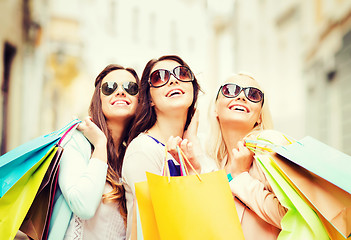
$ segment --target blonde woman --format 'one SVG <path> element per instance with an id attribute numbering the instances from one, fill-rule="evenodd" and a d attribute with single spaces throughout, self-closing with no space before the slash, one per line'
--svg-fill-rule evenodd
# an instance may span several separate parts
<path id="1" fill-rule="evenodd" d="M 256 136 L 263 130 L 272 128 L 272 122 L 269 110 L 264 98 L 263 92 L 255 79 L 245 74 L 240 74 L 229 77 L 227 80 L 219 89 L 215 100 L 210 112 L 212 124 L 212 128 L 211 139 L 209 139 L 208 153 L 218 164 L 221 169 L 225 169 L 228 174 L 228 178 L 231 190 L 235 198 L 235 203 L 244 233 L 245 239 L 249 240 L 254 239 L 276 239 L 280 231 L 280 222 L 287 210 L 282 206 L 272 190 L 262 171 L 254 159 L 254 155 L 250 150 L 245 147 L 244 138 Z M 277 143 L 277 139 L 272 139 L 273 135 L 268 137 Z"/>

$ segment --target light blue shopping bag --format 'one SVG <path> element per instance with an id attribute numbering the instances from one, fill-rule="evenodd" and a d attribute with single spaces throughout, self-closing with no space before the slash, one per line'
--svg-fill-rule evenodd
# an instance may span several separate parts
<path id="1" fill-rule="evenodd" d="M 55 131 L 51 133 L 37 138 L 23 144 L 1 156 L 0 157 L 0 198 L 3 197 L 10 188 L 30 169 L 44 157 L 47 153 L 53 149 L 54 145 L 58 143 L 62 136 L 66 131 L 81 121 L 76 119 L 75 119 L 59 130 Z"/>
<path id="2" fill-rule="evenodd" d="M 285 146 L 273 146 L 272 150 L 284 157 L 313 173 L 341 188 L 351 194 L 351 156 L 341 152 L 336 149 L 317 140 L 309 136 L 306 136 L 301 140 Z"/>

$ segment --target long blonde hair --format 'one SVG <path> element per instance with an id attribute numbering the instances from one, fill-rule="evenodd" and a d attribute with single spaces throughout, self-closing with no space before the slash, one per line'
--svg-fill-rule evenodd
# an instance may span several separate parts
<path id="1" fill-rule="evenodd" d="M 207 152 L 210 157 L 215 160 L 218 165 L 222 166 L 221 162 L 225 157 L 227 155 L 228 151 L 225 145 L 220 127 L 220 125 L 215 113 L 217 100 L 217 92 L 216 92 L 211 102 L 208 115 L 210 120 L 211 130 L 207 144 Z M 263 130 L 269 129 L 273 129 L 273 124 L 271 114 L 269 110 L 268 103 L 267 99 L 264 99 L 264 103 L 262 107 L 261 114 L 261 123 L 254 127 L 250 133 L 246 136 L 251 135 L 249 136 L 255 135 Z M 241 73 L 231 76 L 227 79 L 231 79 L 242 76 L 245 76 L 256 81 L 257 82 L 254 78 L 246 74 Z M 258 85 L 260 90 L 263 92 L 262 88 Z M 221 88 L 219 86 L 217 89 Z"/>

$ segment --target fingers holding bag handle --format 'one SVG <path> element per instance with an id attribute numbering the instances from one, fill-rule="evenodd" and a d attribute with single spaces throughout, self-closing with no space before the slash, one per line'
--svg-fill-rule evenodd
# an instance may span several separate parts
<path id="1" fill-rule="evenodd" d="M 182 150 L 178 147 L 178 152 L 179 150 L 180 154 L 182 157 L 183 164 L 185 163 L 189 164 L 187 165 L 190 166 L 190 167 L 197 176 L 200 181 L 202 181 L 202 180 L 199 174 L 188 159 Z M 184 168 L 187 169 L 187 167 Z M 189 172 L 188 173 L 189 175 Z"/>

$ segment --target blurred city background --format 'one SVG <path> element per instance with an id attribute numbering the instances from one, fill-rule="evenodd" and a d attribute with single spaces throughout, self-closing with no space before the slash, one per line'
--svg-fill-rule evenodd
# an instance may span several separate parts
<path id="1" fill-rule="evenodd" d="M 199 136 L 204 140 L 208 132 L 207 114 L 208 106 L 220 83 L 232 73 L 245 72 L 256 78 L 264 88 L 273 117 L 275 128 L 297 139 L 310 135 L 346 153 L 351 154 L 351 51 L 351 0 L 147 0 L 0 0 L 0 71 L 1 75 L 0 116 L 0 155 L 29 140 L 59 128 L 76 116 L 83 118 L 87 116 L 95 78 L 108 63 L 115 63 L 135 68 L 140 76 L 147 61 L 168 54 L 178 54 L 189 64 L 199 80 L 204 92 L 199 98 L 200 120 Z"/>

